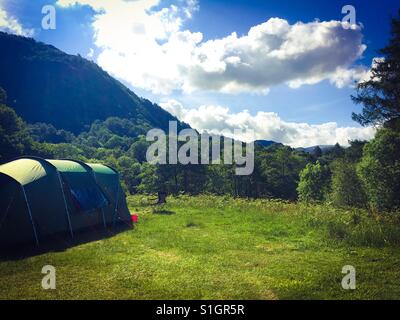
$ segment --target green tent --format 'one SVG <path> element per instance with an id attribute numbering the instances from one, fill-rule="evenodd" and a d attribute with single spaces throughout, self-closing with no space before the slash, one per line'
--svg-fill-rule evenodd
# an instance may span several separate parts
<path id="1" fill-rule="evenodd" d="M 105 224 L 114 224 L 120 220 L 125 223 L 131 223 L 129 211 L 127 206 L 124 193 L 120 186 L 119 179 L 119 174 L 113 168 L 99 164 L 88 164 L 88 165 L 92 170 L 95 179 L 100 188 L 110 201 L 108 205 L 102 209 L 104 217 Z M 129 213 L 127 214 L 118 215 L 115 220 L 115 212 Z"/>
<path id="2" fill-rule="evenodd" d="M 78 231 L 102 225 L 106 228 L 112 227 L 121 222 L 131 225 L 130 214 L 126 204 L 125 197 L 120 185 L 118 173 L 112 168 L 99 164 L 86 164 L 82 162 L 73 160 L 47 160 L 35 157 L 24 157 L 0 166 L 0 247 L 9 247 L 15 244 L 33 242 L 38 245 L 48 236 L 60 233 L 68 233 L 71 238 Z"/>

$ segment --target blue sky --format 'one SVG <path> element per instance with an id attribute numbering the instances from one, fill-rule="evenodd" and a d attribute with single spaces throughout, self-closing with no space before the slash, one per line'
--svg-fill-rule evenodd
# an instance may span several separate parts
<path id="1" fill-rule="evenodd" d="M 377 50 L 386 45 L 389 35 L 389 20 L 400 7 L 400 0 L 360 1 L 298 1 L 180 0 L 168 1 L 146 0 L 130 1 L 128 7 L 124 0 L 103 1 L 83 0 L 0 0 L 0 9 L 3 14 L 3 23 L 0 15 L 0 28 L 16 33 L 31 35 L 36 39 L 53 45 L 71 54 L 78 54 L 93 60 L 140 95 L 160 104 L 165 108 L 198 129 L 220 130 L 237 126 L 256 130 L 258 138 L 277 140 L 295 146 L 313 144 L 346 143 L 347 139 L 372 138 L 373 130 L 361 128 L 351 120 L 351 112 L 361 110 L 351 102 L 350 95 L 355 92 L 351 84 L 366 76 L 374 57 L 379 57 Z M 343 20 L 342 7 L 348 4 L 355 6 L 357 23 L 363 25 L 354 30 L 343 31 L 341 25 L 323 23 Z M 57 26 L 56 30 L 42 30 L 41 25 L 43 4 L 57 4 Z M 19 24 L 20 29 L 11 25 L 13 21 Z M 332 40 L 331 48 L 325 43 Z M 299 22 L 304 25 L 300 28 L 296 27 Z"/>

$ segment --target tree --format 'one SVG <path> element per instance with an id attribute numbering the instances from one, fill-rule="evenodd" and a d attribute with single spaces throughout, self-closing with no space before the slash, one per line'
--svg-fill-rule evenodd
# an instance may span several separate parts
<path id="1" fill-rule="evenodd" d="M 124 183 L 131 194 L 135 193 L 140 182 L 139 176 L 140 174 L 140 164 L 138 163 L 133 159 L 127 156 L 121 156 L 121 157 L 117 159 L 117 168 L 123 179 Z"/>
<path id="2" fill-rule="evenodd" d="M 320 147 L 318 146 L 316 146 L 312 152 L 312 156 L 316 158 L 316 159 L 320 158 L 323 154 L 323 153 Z"/>
<path id="3" fill-rule="evenodd" d="M 398 124 L 400 117 L 400 25 L 400 18 L 393 18 L 391 25 L 391 38 L 389 44 L 379 52 L 384 55 L 384 59 L 375 60 L 374 65 L 371 71 L 371 76 L 369 80 L 362 82 L 357 85 L 357 96 L 352 96 L 352 100 L 357 104 L 363 104 L 363 109 L 361 114 L 357 114 L 353 113 L 353 119 L 364 126 L 369 125 L 378 125 L 386 123 L 390 125 Z"/>
<path id="4" fill-rule="evenodd" d="M 29 128 L 30 134 L 35 141 L 43 142 L 56 143 L 63 143 L 67 142 L 68 143 L 73 141 L 74 137 L 72 133 L 67 131 L 63 129 L 57 130 L 53 125 L 44 123 L 36 123 L 28 126 Z"/>
<path id="5" fill-rule="evenodd" d="M 156 193 L 158 196 L 158 204 L 162 204 L 166 202 L 166 197 L 173 189 L 174 184 L 173 179 L 173 166 L 169 165 L 153 165 L 148 163 L 144 163 L 142 167 L 142 171 L 139 176 L 141 178 L 141 182 L 138 188 L 138 192 L 143 192 L 148 194 L 152 194 Z"/>
<path id="6" fill-rule="evenodd" d="M 7 99 L 7 95 L 5 90 L 4 89 L 0 87 L 0 104 L 6 104 Z"/>
<path id="7" fill-rule="evenodd" d="M 52 154 L 52 157 L 61 159 L 64 158 L 68 158 L 80 160 L 84 161 L 86 160 L 83 154 L 83 150 L 78 147 L 72 144 L 65 143 L 61 143 L 59 144 L 47 144 Z"/>
<path id="8" fill-rule="evenodd" d="M 334 205 L 341 207 L 345 206 L 358 207 L 366 207 L 366 198 L 362 183 L 358 176 L 356 172 L 356 168 L 354 164 L 343 160 L 336 160 L 332 165 L 332 183 L 331 190 L 332 188 L 331 198 Z"/>
<path id="9" fill-rule="evenodd" d="M 377 132 L 376 137 L 365 146 L 364 150 L 364 154 L 357 168 L 365 187 L 366 192 L 370 205 L 374 208 L 381 211 L 391 211 L 400 208 L 400 132 L 394 131 L 390 129 L 384 128 Z"/>
<path id="10" fill-rule="evenodd" d="M 330 180 L 330 172 L 328 167 L 321 165 L 318 160 L 315 165 L 310 163 L 300 172 L 300 181 L 297 188 L 298 194 L 301 201 L 309 202 L 316 201 L 324 201 L 328 193 Z"/>
<path id="11" fill-rule="evenodd" d="M 139 136 L 137 141 L 134 142 L 131 146 L 129 150 L 129 154 L 133 157 L 140 163 L 144 163 L 146 160 L 146 153 L 150 143 L 145 140 L 147 139 L 143 136 Z"/>
<path id="12" fill-rule="evenodd" d="M 8 161 L 16 157 L 21 156 L 25 153 L 30 153 L 33 147 L 33 141 L 29 135 L 25 124 L 21 118 L 16 114 L 14 110 L 4 105 L 0 105 L 0 162 Z"/>
<path id="13" fill-rule="evenodd" d="M 367 143 L 367 141 L 353 140 L 354 141 L 349 141 L 350 146 L 346 149 L 345 150 L 345 159 L 350 162 L 355 163 L 359 162 L 363 155 L 363 149 L 364 147 Z"/>
<path id="14" fill-rule="evenodd" d="M 234 183 L 233 181 L 235 177 L 234 172 L 234 166 L 229 166 L 222 164 L 212 165 L 207 167 L 207 183 L 204 191 L 214 194 L 221 195 L 225 194 L 229 194 L 234 195 Z"/>
<path id="15" fill-rule="evenodd" d="M 126 147 L 125 139 L 120 136 L 116 135 L 112 135 L 110 138 L 104 145 L 105 148 L 114 149 L 119 148 L 123 148 L 125 145 Z"/>
<path id="16" fill-rule="evenodd" d="M 331 150 L 328 151 L 329 158 L 330 157 L 334 159 L 342 158 L 345 154 L 345 151 L 343 147 L 341 147 L 339 143 L 336 143 Z"/>

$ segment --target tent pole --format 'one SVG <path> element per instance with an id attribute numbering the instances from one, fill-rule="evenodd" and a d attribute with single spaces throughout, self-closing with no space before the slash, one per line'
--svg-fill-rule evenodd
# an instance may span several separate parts
<path id="1" fill-rule="evenodd" d="M 67 218 L 69 226 L 70 232 L 72 239 L 74 236 L 71 221 L 70 217 L 70 213 L 68 207 L 65 195 L 62 181 L 61 176 L 59 171 L 57 171 L 58 178 L 59 180 L 62 193 L 65 207 L 67 214 Z"/>
<path id="2" fill-rule="evenodd" d="M 33 219 L 31 210 L 27 197 L 24 186 L 22 184 L 21 186 L 25 200 L 27 207 L 29 215 L 30 220 L 32 225 L 33 230 L 36 243 L 39 247 L 39 242 L 37 233 L 35 225 Z"/>
<path id="3" fill-rule="evenodd" d="M 104 228 L 107 229 L 107 226 L 104 210 L 103 206 L 101 209 L 103 221 Z M 100 189 L 101 191 L 102 189 L 100 187 L 100 186 L 98 182 L 95 174 L 93 170 L 92 171 L 92 175 L 96 183 Z"/>
<path id="4" fill-rule="evenodd" d="M 119 193 L 119 189 L 120 189 L 119 185 L 120 185 L 119 179 L 119 175 L 118 173 L 117 188 L 116 202 L 115 206 L 113 222 L 113 227 L 115 226 L 117 214 L 118 212 Z"/>
<path id="5" fill-rule="evenodd" d="M 8 215 L 9 210 L 14 200 L 15 196 L 15 194 L 12 199 L 10 201 L 7 207 L 7 209 L 1 221 L 0 219 L 0 230 L 2 227 L 3 223 L 6 219 Z"/>
<path id="6" fill-rule="evenodd" d="M 107 229 L 106 218 L 105 217 L 104 208 L 101 208 L 102 215 L 103 219 L 104 228 Z"/>

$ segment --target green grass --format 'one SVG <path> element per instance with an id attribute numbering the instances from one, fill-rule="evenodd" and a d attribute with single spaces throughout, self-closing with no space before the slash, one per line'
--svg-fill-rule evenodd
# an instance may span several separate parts
<path id="1" fill-rule="evenodd" d="M 53 252 L 19 260 L 0 262 L 0 298 L 33 299 L 261 299 L 400 299 L 400 219 L 397 215 L 373 217 L 360 210 L 339 210 L 323 205 L 309 206 L 278 201 L 236 199 L 207 196 L 170 198 L 166 206 L 158 207 L 152 206 L 146 197 L 135 196 L 127 198 L 131 211 L 139 214 L 139 222 L 134 229 L 106 239 L 80 245 L 61 252 Z M 47 292 L 41 288 L 42 267 L 49 264 L 57 268 L 57 290 Z M 343 265 L 354 265 L 357 273 L 357 289 L 348 291 L 341 288 L 342 270 Z"/>

